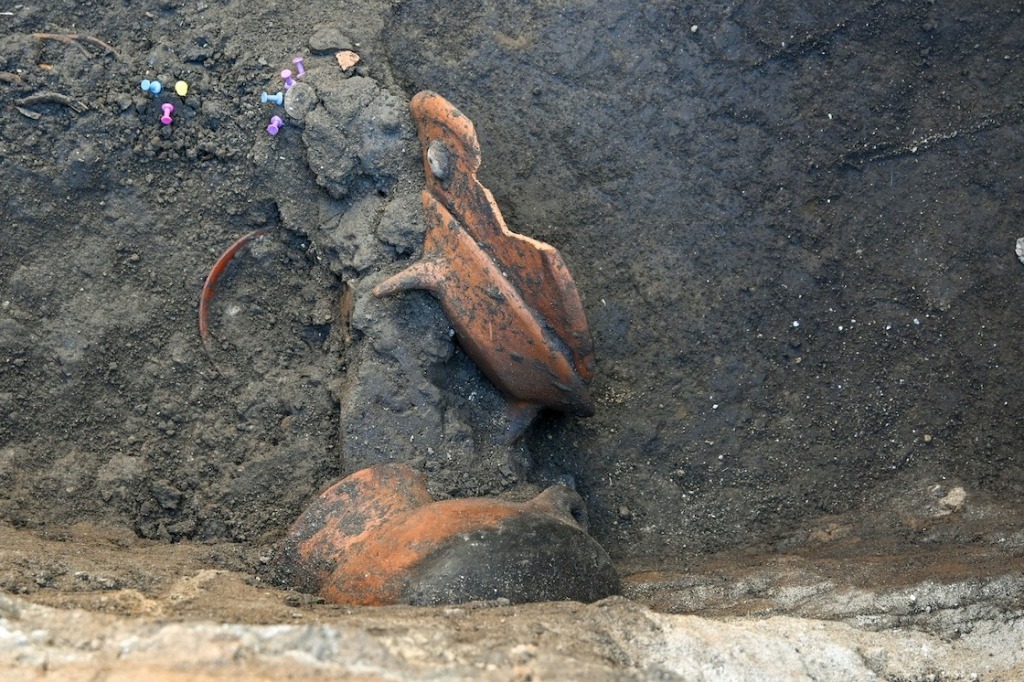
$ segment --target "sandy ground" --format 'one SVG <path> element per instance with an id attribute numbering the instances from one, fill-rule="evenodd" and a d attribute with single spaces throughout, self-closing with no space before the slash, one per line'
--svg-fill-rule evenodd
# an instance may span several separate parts
<path id="1" fill-rule="evenodd" d="M 407 461 L 426 472 L 436 498 L 494 495 L 523 499 L 570 475 L 588 504 L 592 531 L 627 576 L 627 595 L 662 612 L 752 617 L 786 613 L 864 625 L 888 594 L 934 583 L 965 594 L 994 585 L 985 608 L 931 634 L 945 642 L 962 624 L 985 622 L 1008 637 L 1021 608 L 1020 584 L 998 581 L 1019 571 L 1023 470 L 1019 375 L 1024 269 L 1013 251 L 1021 226 L 1024 17 L 1006 2 L 759 4 L 310 2 L 289 6 L 229 0 L 202 2 L 56 2 L 0 6 L 0 172 L 0 507 L 3 589 L 47 605 L 128 616 L 257 624 L 338 616 L 281 583 L 271 568 L 280 537 L 317 492 L 345 473 L 377 461 Z M 584 298 L 597 349 L 596 414 L 588 420 L 545 414 L 519 444 L 502 446 L 503 401 L 458 347 L 436 302 L 419 292 L 380 302 L 367 291 L 420 252 L 423 230 L 417 204 L 423 181 L 406 102 L 422 88 L 440 92 L 475 120 L 483 151 L 482 175 L 513 229 L 559 247 Z M 199 344 L 196 312 L 201 284 L 213 261 L 238 235 L 273 228 L 233 263 L 213 303 L 213 365 Z M 285 108 L 259 102 L 296 55 L 305 55 L 313 103 Z M 972 673 L 924 660 L 911 672 L 875 666 L 881 676 Z M 143 93 L 142 78 L 190 82 L 189 95 Z M 861 607 L 823 608 L 846 588 L 870 591 Z M 341 73 L 332 54 L 346 47 L 363 57 L 354 74 Z M 871 627 L 917 628 L 916 622 L 882 619 Z M 286 120 L 275 138 L 264 131 L 275 112 Z M 175 105 L 173 125 L 159 124 L 162 103 Z M 809 603 L 784 590 L 810 584 Z"/>

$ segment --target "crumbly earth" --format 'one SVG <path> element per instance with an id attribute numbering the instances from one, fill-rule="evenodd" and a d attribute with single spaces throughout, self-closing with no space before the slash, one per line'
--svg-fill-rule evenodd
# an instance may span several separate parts
<path id="1" fill-rule="evenodd" d="M 1019 6 L 994 0 L 942 4 L 865 0 L 842 3 L 496 2 L 325 2 L 60 0 L 0 6 L 0 484 L 0 575 L 5 589 L 54 606 L 254 623 L 321 616 L 308 597 L 271 588 L 276 543 L 316 493 L 347 472 L 378 461 L 408 461 L 427 472 L 436 498 L 493 495 L 523 499 L 570 476 L 588 503 L 592 532 L 631 580 L 628 595 L 660 610 L 717 614 L 802 581 L 784 570 L 744 583 L 753 568 L 812 557 L 822 605 L 841 588 L 917 584 L 982 585 L 1019 570 L 1024 463 L 1018 361 L 1023 351 L 1024 269 L 1013 248 L 1023 229 L 1024 17 Z M 588 420 L 545 414 L 519 444 L 502 446 L 503 401 L 460 350 L 435 302 L 421 291 L 377 301 L 368 290 L 419 253 L 421 165 L 406 104 L 422 88 L 440 92 L 475 121 L 483 152 L 481 175 L 513 229 L 559 247 L 584 298 L 597 349 L 596 414 Z M 210 358 L 196 332 L 199 290 L 216 257 L 242 233 L 270 227 L 231 264 L 212 303 Z M 182 611 L 170 576 L 205 584 L 225 571 L 261 598 L 195 587 Z M 260 102 L 260 92 L 277 92 L 295 54 L 308 72 L 283 107 Z M 1023 592 L 1011 581 L 988 604 L 1004 626 L 1018 616 Z M 345 48 L 362 56 L 353 72 L 342 72 L 333 54 Z M 792 615 L 845 618 L 791 599 Z M 167 90 L 155 97 L 139 89 L 140 80 L 159 78 Z M 277 137 L 264 130 L 273 114 L 286 121 Z M 162 103 L 174 104 L 172 125 L 159 124 Z M 103 571 L 78 566 L 79 557 L 95 556 Z M 190 83 L 185 98 L 170 89 L 178 78 Z M 750 588 L 711 590 L 718 580 Z"/>

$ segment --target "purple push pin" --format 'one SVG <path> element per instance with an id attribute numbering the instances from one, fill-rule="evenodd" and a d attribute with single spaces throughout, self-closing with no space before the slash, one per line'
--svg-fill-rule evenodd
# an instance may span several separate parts
<path id="1" fill-rule="evenodd" d="M 172 123 L 172 119 L 170 115 L 174 110 L 173 104 L 169 103 L 164 103 L 161 107 L 164 115 L 159 119 L 163 125 L 169 125 Z"/>
<path id="2" fill-rule="evenodd" d="M 294 86 L 295 82 L 292 76 L 292 72 L 286 69 L 281 72 L 281 76 L 285 82 L 284 84 L 286 89 L 290 89 Z"/>
<path id="3" fill-rule="evenodd" d="M 267 128 L 267 132 L 272 136 L 277 135 L 280 129 L 284 123 L 280 117 L 275 115 L 271 118 L 270 123 Z"/>
<path id="4" fill-rule="evenodd" d="M 296 65 L 297 71 L 296 78 L 301 78 L 305 72 L 303 64 L 303 57 L 297 56 L 291 61 Z"/>

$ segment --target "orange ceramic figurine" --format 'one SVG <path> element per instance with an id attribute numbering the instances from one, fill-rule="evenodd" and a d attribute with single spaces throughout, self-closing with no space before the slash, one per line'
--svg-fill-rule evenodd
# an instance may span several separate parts
<path id="1" fill-rule="evenodd" d="M 594 367 L 591 337 L 579 293 L 558 251 L 553 246 L 509 231 L 490 191 L 481 185 L 475 174 L 480 164 L 480 151 L 473 123 L 442 96 L 425 90 L 414 97 L 410 106 L 422 146 L 427 187 L 422 194 L 426 231 L 422 259 L 378 285 L 373 291 L 377 297 L 408 289 L 425 289 L 439 299 L 467 354 L 509 399 L 510 441 L 519 437 L 542 406 L 584 416 L 592 415 L 593 405 L 588 390 Z"/>
<path id="2" fill-rule="evenodd" d="M 585 510 L 580 496 L 564 486 L 552 486 L 526 504 L 485 498 L 457 499 L 434 502 L 427 491 L 424 476 L 403 464 L 381 464 L 359 471 L 333 485 L 294 523 L 281 551 L 282 578 L 333 603 L 363 605 L 456 603 L 504 598 L 514 603 L 568 599 L 590 602 L 619 592 L 619 580 L 605 551 L 585 531 Z"/>

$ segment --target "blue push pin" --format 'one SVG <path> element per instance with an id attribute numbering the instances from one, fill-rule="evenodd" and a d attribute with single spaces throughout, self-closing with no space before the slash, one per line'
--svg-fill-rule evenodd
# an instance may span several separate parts
<path id="1" fill-rule="evenodd" d="M 260 97 L 261 102 L 265 103 L 272 102 L 279 106 L 283 104 L 283 99 L 284 97 L 283 92 L 279 92 L 273 95 L 269 95 L 265 90 Z"/>
<path id="2" fill-rule="evenodd" d="M 151 81 L 147 79 L 142 80 L 140 85 L 142 90 L 150 92 L 154 95 L 158 95 L 162 90 L 162 86 L 160 82 L 155 80 Z"/>

